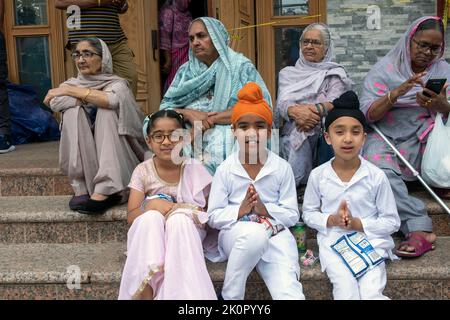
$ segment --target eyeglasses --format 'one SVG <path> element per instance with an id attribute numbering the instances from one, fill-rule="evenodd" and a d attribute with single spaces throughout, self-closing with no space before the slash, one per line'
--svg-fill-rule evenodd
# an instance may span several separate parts
<path id="1" fill-rule="evenodd" d="M 71 56 L 72 56 L 72 59 L 76 61 L 76 60 L 80 59 L 81 55 L 83 58 L 84 59 L 91 58 L 95 55 L 101 56 L 100 54 L 90 51 L 82 51 L 81 53 L 79 52 L 73 52 Z"/>
<path id="2" fill-rule="evenodd" d="M 309 43 L 310 44 L 314 47 L 318 47 L 322 45 L 322 42 L 318 41 L 320 40 L 310 39 L 303 39 L 301 42 L 302 45 L 306 47 Z"/>
<path id="3" fill-rule="evenodd" d="M 425 42 L 418 41 L 413 38 L 412 41 L 417 44 L 418 49 L 423 52 L 428 52 L 426 51 L 430 50 L 431 54 L 435 55 L 435 56 L 441 53 L 442 47 L 441 45 L 431 45 Z"/>
<path id="4" fill-rule="evenodd" d="M 183 140 L 183 135 L 182 133 L 178 131 L 175 131 L 169 134 L 155 133 L 150 136 L 152 140 L 156 143 L 160 144 L 163 143 L 166 138 L 172 143 L 175 143 L 180 141 Z"/>

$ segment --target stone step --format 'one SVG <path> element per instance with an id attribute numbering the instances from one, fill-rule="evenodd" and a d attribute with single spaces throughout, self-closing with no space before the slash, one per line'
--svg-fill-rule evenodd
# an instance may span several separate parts
<path id="1" fill-rule="evenodd" d="M 2 155 L 0 163 L 0 197 L 13 196 L 39 196 L 70 195 L 74 193 L 68 181 L 67 177 L 62 174 L 59 168 L 58 159 L 59 141 L 53 142 L 35 143 L 16 146 L 16 151 Z"/>
<path id="2" fill-rule="evenodd" d="M 117 299 L 122 269 L 126 258 L 124 253 L 126 248 L 124 243 L 97 243 L 93 244 L 0 244 L 0 299 Z M 439 237 L 437 241 L 437 249 L 418 259 L 406 259 L 387 263 L 388 281 L 385 294 L 395 300 L 408 299 L 450 299 L 450 237 Z M 306 297 L 311 300 L 332 299 L 331 286 L 325 274 L 321 273 L 319 263 L 311 268 L 303 267 L 301 271 L 301 279 Z M 246 298 L 250 300 L 270 299 L 270 296 L 262 280 L 254 270 L 249 277 L 247 285 Z M 209 273 L 218 292 L 222 286 L 226 267 L 226 263 L 213 264 L 208 262 L 207 265 Z M 80 289 L 75 288 L 75 279 L 80 279 Z M 318 250 L 312 241 L 308 247 Z M 72 287 L 68 287 L 68 282 Z"/>
<path id="3" fill-rule="evenodd" d="M 59 168 L 58 160 L 59 140 L 50 142 L 34 143 L 16 146 L 16 151 L 2 155 L 0 163 L 0 197 L 15 196 L 35 196 L 72 195 L 73 191 L 68 181 L 67 177 L 63 175 Z M 433 214 L 443 214 L 446 212 L 431 197 L 420 184 L 416 183 L 413 187 L 412 194 L 427 202 L 428 211 Z M 304 187 L 299 189 L 299 195 L 304 192 Z M 450 205 L 450 201 L 446 201 L 447 205 Z"/>
<path id="4" fill-rule="evenodd" d="M 33 243 L 102 243 L 114 241 L 125 242 L 128 228 L 126 221 L 126 205 L 117 206 L 100 215 L 86 215 L 71 211 L 68 207 L 70 196 L 32 196 L 28 197 L 0 197 L 0 243 L 6 244 Z M 430 210 L 430 215 L 433 220 L 435 231 L 438 236 L 450 236 L 450 215 L 438 214 L 436 210 Z M 315 230 L 308 229 L 307 239 L 316 239 Z"/>
<path id="5" fill-rule="evenodd" d="M 444 236 L 450 236 L 450 216 L 432 197 L 428 192 L 424 190 L 418 191 L 412 191 L 410 194 L 424 201 L 427 207 L 427 211 L 429 215 L 433 221 L 433 227 L 434 231 L 437 235 Z M 443 200 L 449 208 L 450 206 L 450 200 Z"/>
<path id="6" fill-rule="evenodd" d="M 71 211 L 68 207 L 70 196 L 33 196 L 29 197 L 6 197 L 0 198 L 0 243 L 6 244 L 33 243 L 94 243 L 117 242 L 125 242 L 127 233 L 126 210 L 126 205 L 117 206 L 100 215 L 86 215 Z"/>
<path id="7" fill-rule="evenodd" d="M 0 245 L 0 299 L 40 300 L 69 299 L 113 299 L 117 297 L 122 267 L 125 261 L 125 249 L 123 243 L 110 243 L 106 244 L 20 244 Z M 80 279 L 80 290 L 68 288 L 67 283 L 69 278 Z"/>

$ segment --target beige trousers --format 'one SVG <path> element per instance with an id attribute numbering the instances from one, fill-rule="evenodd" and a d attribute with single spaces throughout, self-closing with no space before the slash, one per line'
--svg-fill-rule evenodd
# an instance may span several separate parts
<path id="1" fill-rule="evenodd" d="M 110 195 L 122 191 L 127 187 L 134 169 L 140 161 L 129 142 L 130 137 L 118 135 L 118 114 L 116 110 L 98 108 L 94 126 L 90 121 L 84 107 L 74 107 L 62 112 L 62 124 L 59 157 L 61 171 L 67 175 L 76 195 L 99 193 L 105 195 Z"/>
<path id="2" fill-rule="evenodd" d="M 125 79 L 129 82 L 130 86 L 135 97 L 136 97 L 137 93 L 138 75 L 137 68 L 134 62 L 134 54 L 128 44 L 128 40 L 122 40 L 120 42 L 108 45 L 108 47 L 111 53 L 113 61 L 113 71 L 116 75 L 121 77 Z"/>

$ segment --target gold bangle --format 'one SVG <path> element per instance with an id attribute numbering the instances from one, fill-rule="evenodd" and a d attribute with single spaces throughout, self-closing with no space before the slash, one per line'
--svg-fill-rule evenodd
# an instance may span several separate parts
<path id="1" fill-rule="evenodd" d="M 387 96 L 389 101 L 391 105 L 394 105 L 394 102 L 392 102 L 391 97 L 391 91 L 389 91 Z"/>
<path id="2" fill-rule="evenodd" d="M 87 89 L 88 91 L 86 95 L 82 100 L 83 103 L 86 103 L 86 100 L 91 93 L 91 89 L 89 88 Z"/>

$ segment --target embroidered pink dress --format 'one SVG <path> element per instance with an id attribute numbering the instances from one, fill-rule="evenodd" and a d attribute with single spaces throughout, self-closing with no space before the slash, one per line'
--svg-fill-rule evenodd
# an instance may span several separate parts
<path id="1" fill-rule="evenodd" d="M 139 298 L 147 283 L 152 287 L 155 300 L 212 300 L 217 298 L 214 288 L 206 267 L 202 243 L 206 236 L 205 224 L 207 220 L 207 214 L 194 209 L 206 207 L 206 198 L 209 193 L 212 177 L 199 161 L 191 160 L 184 161 L 180 182 L 176 184 L 167 183 L 159 177 L 152 158 L 138 165 L 133 173 L 129 187 L 149 195 L 163 193 L 174 197 L 177 201 L 177 208 L 171 212 L 165 217 L 157 211 L 150 210 L 135 219 L 128 233 L 127 248 L 127 257 L 122 276 L 119 295 L 120 300 L 134 299 Z"/>

